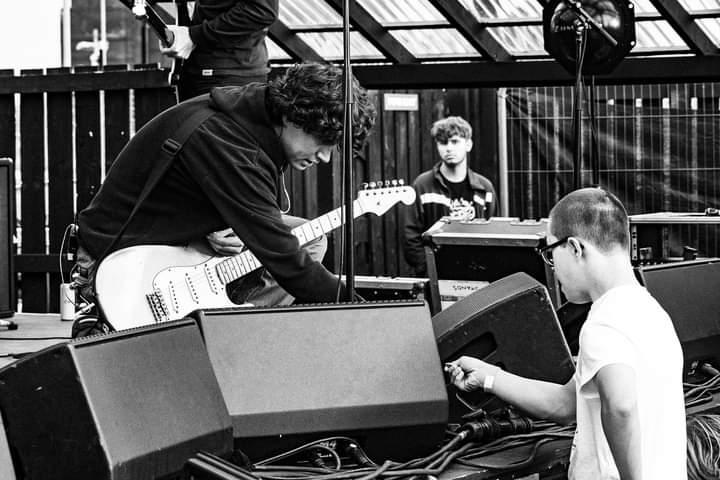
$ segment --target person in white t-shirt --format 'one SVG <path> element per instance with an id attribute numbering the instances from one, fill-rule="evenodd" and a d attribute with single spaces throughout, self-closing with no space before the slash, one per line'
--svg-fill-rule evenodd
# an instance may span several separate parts
<path id="1" fill-rule="evenodd" d="M 455 386 L 465 391 L 482 388 L 536 417 L 563 423 L 577 422 L 569 470 L 569 480 L 686 480 L 686 434 L 684 399 L 682 383 L 683 355 L 675 330 L 668 315 L 635 277 L 629 257 L 629 225 L 626 210 L 615 196 L 601 188 L 584 188 L 573 192 L 562 198 L 550 212 L 547 236 L 548 245 L 539 252 L 553 269 L 569 302 L 593 304 L 580 333 L 576 374 L 564 385 L 519 377 L 475 358 L 463 357 L 445 366 Z"/>

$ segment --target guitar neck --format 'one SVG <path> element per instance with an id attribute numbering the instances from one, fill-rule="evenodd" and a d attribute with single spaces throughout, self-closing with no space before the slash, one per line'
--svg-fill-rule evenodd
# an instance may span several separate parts
<path id="1" fill-rule="evenodd" d="M 144 17 L 139 17 L 139 19 L 145 19 L 153 31 L 166 48 L 173 43 L 168 34 L 167 26 L 166 22 L 162 19 L 154 8 L 146 2 L 144 5 L 145 15 Z M 134 0 L 120 0 L 126 7 L 132 10 L 134 6 Z"/>
<path id="2" fill-rule="evenodd" d="M 344 222 L 344 207 L 339 207 L 317 218 L 307 222 L 293 229 L 290 233 L 294 234 L 302 246 L 341 226 Z M 251 251 L 247 250 L 239 254 L 224 258 L 216 265 L 216 273 L 221 280 L 225 284 L 242 277 L 263 266 Z M 360 203 L 356 199 L 353 203 L 353 218 L 357 218 L 365 213 Z"/>

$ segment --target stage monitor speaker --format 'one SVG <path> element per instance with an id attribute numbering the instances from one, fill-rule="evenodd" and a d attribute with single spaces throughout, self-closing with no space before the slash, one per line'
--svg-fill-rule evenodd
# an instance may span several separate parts
<path id="1" fill-rule="evenodd" d="M 432 453 L 442 442 L 447 422 L 447 396 L 429 311 L 425 303 L 417 301 L 401 301 L 388 303 L 326 304 L 268 308 L 238 308 L 195 311 L 216 374 L 233 422 L 236 447 L 255 461 L 324 437 L 342 435 L 354 438 L 377 463 L 389 458 L 402 460 Z"/>
<path id="2" fill-rule="evenodd" d="M 15 194 L 14 183 L 14 171 L 12 159 L 7 158 L 0 158 L 0 317 L 8 317 L 13 316 L 16 309 L 15 282 L 15 275 L 13 263 L 13 239 L 15 227 L 15 215 L 14 198 Z"/>
<path id="3" fill-rule="evenodd" d="M 475 357 L 500 366 L 509 372 L 526 377 L 565 384 L 574 375 L 574 364 L 547 290 L 542 284 L 525 273 L 519 272 L 496 281 L 453 304 L 432 318 L 440 356 L 443 362 L 452 361 L 464 355 Z M 448 390 L 450 401 L 450 420 L 455 422 L 462 421 L 461 416 L 471 412 L 469 405 L 490 411 L 505 406 L 494 397 L 483 392 L 459 393 L 451 385 Z"/>
<path id="4" fill-rule="evenodd" d="M 686 371 L 694 361 L 710 361 L 716 368 L 720 368 L 720 296 L 717 289 L 720 284 L 720 257 L 702 260 L 684 261 L 637 267 L 636 271 L 641 281 L 650 293 L 667 312 L 671 317 L 683 349 Z"/>
<path id="5" fill-rule="evenodd" d="M 0 417 L 0 479 L 7 480 L 17 480 L 10 455 L 10 451 L 1 414 Z"/>
<path id="6" fill-rule="evenodd" d="M 0 370 L 0 408 L 16 473 L 19 480 L 87 479 L 100 480 L 153 480 L 181 473 L 187 459 L 201 449 L 221 455 L 231 454 L 233 440 L 230 418 L 196 323 L 187 319 L 181 321 L 58 344 L 19 360 Z"/>

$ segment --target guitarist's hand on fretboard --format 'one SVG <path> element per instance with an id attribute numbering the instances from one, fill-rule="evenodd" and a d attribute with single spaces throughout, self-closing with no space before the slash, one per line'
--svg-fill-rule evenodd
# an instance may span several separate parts
<path id="1" fill-rule="evenodd" d="M 187 59 L 195 47 L 195 45 L 190 36 L 188 27 L 172 25 L 167 25 L 167 35 L 171 42 L 167 47 L 161 44 L 160 49 L 163 54 L 169 57 L 174 58 Z"/>

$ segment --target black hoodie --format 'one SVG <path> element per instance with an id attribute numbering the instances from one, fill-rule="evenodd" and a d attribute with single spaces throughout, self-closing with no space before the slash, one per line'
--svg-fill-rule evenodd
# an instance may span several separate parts
<path id="1" fill-rule="evenodd" d="M 79 214 L 79 241 L 96 258 L 103 254 L 131 212 L 160 153 L 161 144 L 194 112 L 208 106 L 216 112 L 201 124 L 187 140 L 169 169 L 145 200 L 112 251 L 137 244 L 184 245 L 207 234 L 230 226 L 284 289 L 301 301 L 335 301 L 337 278 L 308 256 L 282 219 L 278 201 L 279 176 L 287 161 L 265 106 L 266 86 L 259 84 L 252 84 L 242 87 L 219 87 L 210 93 L 182 103 L 163 112 L 138 131 L 115 160 L 101 188 L 89 206 Z"/>

